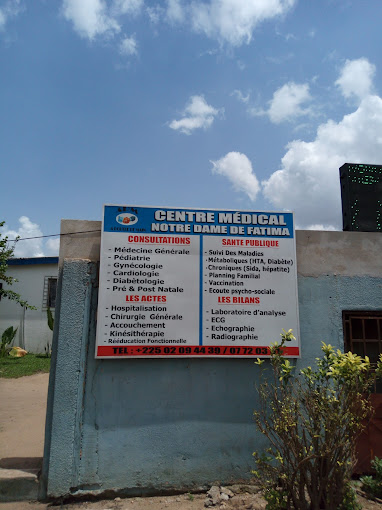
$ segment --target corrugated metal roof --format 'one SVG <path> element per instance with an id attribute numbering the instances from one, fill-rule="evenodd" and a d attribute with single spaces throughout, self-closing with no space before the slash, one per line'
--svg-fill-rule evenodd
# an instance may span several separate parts
<path id="1" fill-rule="evenodd" d="M 8 259 L 7 263 L 9 266 L 14 265 L 30 265 L 51 264 L 58 264 L 59 257 L 32 257 L 30 258 L 16 258 Z"/>

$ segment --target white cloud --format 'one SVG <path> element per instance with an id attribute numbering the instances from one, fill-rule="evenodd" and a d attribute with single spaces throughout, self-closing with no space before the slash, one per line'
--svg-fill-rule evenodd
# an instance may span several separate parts
<path id="1" fill-rule="evenodd" d="M 38 224 L 34 223 L 26 216 L 21 216 L 18 221 L 20 225 L 17 230 L 7 229 L 1 234 L 3 237 L 7 236 L 10 242 L 20 236 L 20 240 L 16 242 L 15 246 L 14 257 L 18 258 L 33 257 L 42 257 L 47 255 L 54 256 L 58 256 L 60 243 L 60 237 L 50 238 L 45 242 L 42 232 Z"/>
<path id="2" fill-rule="evenodd" d="M 134 37 L 127 37 L 122 40 L 120 44 L 119 49 L 121 55 L 130 56 L 137 55 L 138 51 L 137 50 L 137 43 Z"/>
<path id="3" fill-rule="evenodd" d="M 332 225 L 314 224 L 315 225 L 311 225 L 304 227 L 306 230 L 325 231 L 334 231 L 339 229 L 337 228 Z M 299 229 L 298 225 L 295 229 Z"/>
<path id="4" fill-rule="evenodd" d="M 294 119 L 303 115 L 309 114 L 311 110 L 301 108 L 301 105 L 311 100 L 308 84 L 297 84 L 293 82 L 289 82 L 284 85 L 274 92 L 272 100 L 271 99 L 268 114 L 271 122 L 278 124 L 284 121 L 289 121 Z"/>
<path id="5" fill-rule="evenodd" d="M 231 94 L 231 96 L 235 96 L 239 101 L 246 104 L 249 100 L 250 98 L 250 94 L 249 91 L 245 97 L 241 90 L 235 89 Z"/>
<path id="6" fill-rule="evenodd" d="M 296 211 L 296 221 L 303 226 L 319 224 L 341 228 L 341 204 L 339 174 L 339 167 L 346 163 L 380 163 L 382 159 L 382 99 L 374 94 L 364 98 L 355 112 L 344 116 L 342 120 L 336 124 L 332 119 L 318 127 L 315 140 L 311 142 L 295 140 L 288 144 L 286 153 L 281 162 L 281 168 L 272 174 L 269 179 L 263 182 L 263 190 L 264 194 L 276 208 L 289 209 Z"/>
<path id="7" fill-rule="evenodd" d="M 176 23 L 183 22 L 185 17 L 185 11 L 183 6 L 180 0 L 167 0 L 167 8 L 166 15 L 168 20 L 172 23 Z"/>
<path id="8" fill-rule="evenodd" d="M 152 7 L 148 7 L 146 8 L 146 12 L 148 16 L 151 23 L 154 24 L 158 24 L 160 21 L 164 11 L 163 8 L 157 5 L 158 6 Z"/>
<path id="9" fill-rule="evenodd" d="M 258 117 L 259 116 L 268 116 L 271 122 L 277 124 L 287 121 L 292 121 L 302 116 L 313 114 L 312 109 L 308 107 L 302 108 L 303 104 L 312 100 L 309 90 L 309 84 L 297 84 L 293 82 L 288 82 L 274 92 L 272 100 L 269 103 L 269 109 L 264 109 L 260 107 L 251 107 L 247 110 L 250 115 Z"/>
<path id="10" fill-rule="evenodd" d="M 340 89 L 345 98 L 349 98 L 353 96 L 361 99 L 371 94 L 373 87 L 373 80 L 376 70 L 375 65 L 371 64 L 366 58 L 362 58 L 355 60 L 346 60 L 339 77 L 335 83 Z"/>
<path id="11" fill-rule="evenodd" d="M 50 239 L 46 241 L 46 250 L 48 254 L 52 256 L 56 256 L 59 254 L 60 242 L 60 237 L 56 237 L 54 238 L 50 238 Z"/>
<path id="12" fill-rule="evenodd" d="M 19 219 L 20 227 L 16 230 L 8 230 L 4 231 L 3 236 L 7 236 L 9 240 L 12 240 L 19 236 L 21 238 L 39 237 L 43 235 L 38 224 L 34 223 L 26 216 L 21 216 Z M 15 247 L 14 256 L 19 258 L 26 257 L 43 257 L 42 238 L 37 239 L 21 240 L 16 243 Z"/>
<path id="13" fill-rule="evenodd" d="M 183 0 L 166 0 L 165 2 L 147 6 L 145 10 L 152 24 L 158 24 L 162 18 L 171 24 L 188 23 L 194 31 L 201 33 L 221 43 L 226 43 L 234 46 L 238 46 L 251 41 L 255 28 L 262 22 L 284 15 L 293 7 L 297 0 L 195 0 L 187 2 Z M 137 15 L 144 7 L 144 0 L 62 0 L 62 13 L 66 20 L 72 23 L 75 30 L 80 36 L 91 41 L 100 36 L 107 36 L 112 37 L 121 31 L 123 23 L 121 17 L 125 15 Z M 1 10 L 0 12 L 0 28 L 1 24 Z M 238 67 L 244 67 L 241 62 Z M 13 0 L 14 3 L 21 0 Z"/>
<path id="14" fill-rule="evenodd" d="M 215 118 L 223 110 L 216 109 L 207 103 L 202 95 L 197 95 L 195 96 L 191 96 L 189 102 L 185 108 L 183 113 L 183 117 L 179 120 L 174 120 L 169 123 L 169 127 L 172 129 L 177 130 L 185 134 L 190 135 L 193 130 L 201 128 L 206 129 L 211 126 Z"/>
<path id="15" fill-rule="evenodd" d="M 297 38 L 294 34 L 290 33 L 288 33 L 285 35 L 285 39 L 286 41 L 293 40 L 297 40 Z"/>
<path id="16" fill-rule="evenodd" d="M 250 115 L 256 117 L 268 116 L 268 111 L 263 109 L 264 108 L 256 107 L 249 107 L 247 110 Z"/>
<path id="17" fill-rule="evenodd" d="M 21 2 L 21 0 L 7 0 L 0 9 L 0 30 L 4 30 L 7 23 L 11 18 L 17 16 L 23 9 Z"/>
<path id="18" fill-rule="evenodd" d="M 257 178 L 253 171 L 251 162 L 246 155 L 238 152 L 230 152 L 217 161 L 210 161 L 213 165 L 212 172 L 227 177 L 230 182 L 232 183 L 235 190 L 246 193 L 251 200 L 254 201 L 260 189 L 260 186 Z"/>
<path id="19" fill-rule="evenodd" d="M 254 29 L 262 22 L 286 14 L 293 6 L 296 0 L 210 0 L 208 4 L 200 1 L 195 1 L 191 3 L 191 19 L 194 30 L 203 33 L 209 37 L 220 41 L 221 43 L 225 42 L 234 46 L 238 46 L 251 41 Z"/>
<path id="20" fill-rule="evenodd" d="M 121 18 L 126 15 L 135 16 L 140 12 L 144 5 L 144 0 L 114 0 L 109 4 L 104 0 L 63 0 L 62 9 L 62 13 L 65 19 L 71 22 L 76 32 L 82 37 L 91 41 L 98 37 L 104 37 L 113 38 L 121 32 Z M 121 56 L 130 56 L 137 55 L 138 51 L 138 46 L 135 37 L 124 37 L 120 36 L 118 44 L 118 50 Z"/>
<path id="21" fill-rule="evenodd" d="M 238 46 L 251 41 L 255 29 L 260 23 L 286 14 L 295 4 L 297 0 L 210 0 L 206 1 L 196 0 L 187 3 L 180 0 L 166 0 L 167 5 L 166 16 L 169 23 L 180 23 L 186 20 L 190 22 L 193 30 L 221 43 L 227 43 L 234 46 Z"/>
<path id="22" fill-rule="evenodd" d="M 120 31 L 120 26 L 116 18 L 110 16 L 107 12 L 107 3 L 103 0 L 63 0 L 62 13 L 67 20 L 73 23 L 74 28 L 81 37 L 91 40 L 100 35 L 113 35 Z"/>
<path id="23" fill-rule="evenodd" d="M 142 8 L 144 4 L 144 0 L 114 0 L 113 7 L 112 5 L 112 10 L 116 15 L 131 14 L 138 14 Z"/>

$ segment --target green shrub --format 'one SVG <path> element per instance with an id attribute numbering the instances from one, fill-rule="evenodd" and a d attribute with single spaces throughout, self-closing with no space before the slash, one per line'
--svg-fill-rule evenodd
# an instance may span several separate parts
<path id="1" fill-rule="evenodd" d="M 294 368 L 283 355 L 283 349 L 286 342 L 294 338 L 290 330 L 283 331 L 281 344 L 272 344 L 270 362 L 258 359 L 257 364 L 262 366 L 261 382 L 258 390 L 260 405 L 259 410 L 254 413 L 256 425 L 262 434 L 268 439 L 269 447 L 265 453 L 254 452 L 257 467 L 254 472 L 263 488 L 268 510 L 279 508 L 302 510 L 353 510 L 359 508 L 354 492 L 350 486 L 351 475 L 354 464 L 356 439 L 363 427 L 363 420 L 371 415 L 372 409 L 369 399 L 369 393 L 376 376 L 382 375 L 382 359 L 375 372 L 367 357 L 362 358 L 349 352 L 345 354 L 323 343 L 323 356 L 316 359 L 316 367 L 306 367 L 294 376 Z M 267 379 L 265 372 L 267 365 L 270 370 Z"/>
<path id="2" fill-rule="evenodd" d="M 48 306 L 47 311 L 47 323 L 50 330 L 53 331 L 54 329 L 54 318 L 51 310 Z M 48 340 L 44 348 L 45 356 L 50 358 L 52 353 L 52 342 Z"/>
<path id="3" fill-rule="evenodd" d="M 50 308 L 48 306 L 47 311 L 47 323 L 50 330 L 53 331 L 54 327 L 54 318 Z"/>
<path id="4" fill-rule="evenodd" d="M 11 349 L 10 345 L 12 342 L 17 332 L 18 328 L 14 328 L 11 326 L 4 331 L 1 338 L 0 351 L 0 357 L 4 357 L 8 354 Z"/>
<path id="5" fill-rule="evenodd" d="M 19 280 L 7 275 L 8 267 L 8 260 L 13 258 L 16 244 L 19 238 L 18 236 L 12 246 L 10 243 L 7 236 L 3 237 L 0 231 L 0 298 L 6 298 L 14 301 L 18 303 L 24 308 L 36 310 L 36 307 L 29 305 L 26 301 L 22 300 L 20 295 L 9 288 L 11 286 Z M 0 229 L 4 227 L 5 221 L 0 221 Z"/>
<path id="6" fill-rule="evenodd" d="M 376 457 L 371 463 L 373 468 L 376 472 L 375 477 L 369 476 L 365 476 L 360 478 L 362 485 L 362 490 L 370 497 L 375 497 L 382 498 L 382 459 Z"/>

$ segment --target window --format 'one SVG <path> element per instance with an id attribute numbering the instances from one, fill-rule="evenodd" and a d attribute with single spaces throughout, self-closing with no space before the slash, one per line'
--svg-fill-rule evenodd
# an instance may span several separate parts
<path id="1" fill-rule="evenodd" d="M 57 277 L 45 277 L 44 280 L 43 303 L 43 308 L 55 308 L 56 304 L 57 281 Z"/>
<path id="2" fill-rule="evenodd" d="M 372 364 L 376 363 L 382 351 L 382 311 L 364 312 L 366 311 L 343 311 L 343 317 L 344 339 L 345 351 L 350 351 L 363 357 L 368 356 Z M 378 393 L 382 393 L 382 383 L 378 383 L 376 390 Z"/>

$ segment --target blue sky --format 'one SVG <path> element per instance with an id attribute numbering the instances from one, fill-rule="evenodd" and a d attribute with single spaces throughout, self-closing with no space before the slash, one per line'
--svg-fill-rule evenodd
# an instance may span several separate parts
<path id="1" fill-rule="evenodd" d="M 378 0 L 75 0 L 0 0 L 0 166 L 3 188 L 0 219 L 5 220 L 9 238 L 58 234 L 61 218 L 101 220 L 103 203 L 211 208 L 295 211 L 297 228 L 342 229 L 338 168 L 345 162 L 382 164 L 381 34 L 382 2 Z M 19 241 L 15 252 L 19 256 L 56 255 L 58 238 Z"/>

